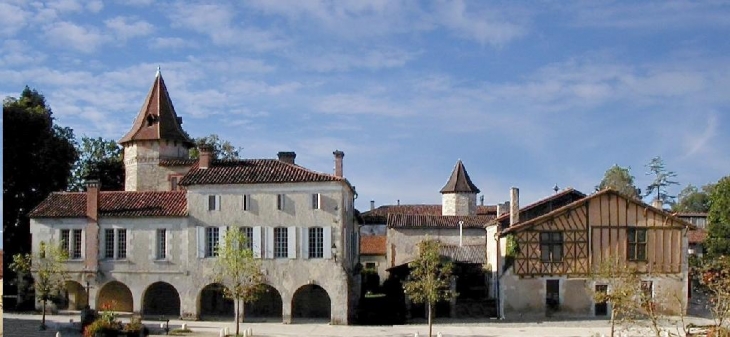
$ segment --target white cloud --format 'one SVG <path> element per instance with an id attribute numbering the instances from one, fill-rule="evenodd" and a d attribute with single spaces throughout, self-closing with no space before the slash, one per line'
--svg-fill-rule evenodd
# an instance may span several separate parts
<path id="1" fill-rule="evenodd" d="M 11 36 L 23 29 L 26 25 L 30 15 L 30 13 L 21 7 L 12 4 L 4 3 L 0 3 L 0 36 Z"/>
<path id="2" fill-rule="evenodd" d="M 86 53 L 90 53 L 96 50 L 105 40 L 105 36 L 94 27 L 83 27 L 67 21 L 62 21 L 51 24 L 45 28 L 45 35 L 49 43 L 59 47 L 68 47 Z"/>
<path id="3" fill-rule="evenodd" d="M 149 47 L 153 49 L 179 49 L 193 47 L 196 45 L 193 41 L 185 39 L 178 37 L 153 37 L 149 42 Z"/>
<path id="4" fill-rule="evenodd" d="M 571 3 L 561 7 L 573 17 L 574 24 L 580 26 L 629 29 L 646 28 L 662 30 L 673 30 L 690 26 L 712 26 L 725 27 L 730 26 L 730 15 L 727 9 L 727 3 L 720 1 L 706 1 L 702 2 L 692 1 L 649 1 L 647 2 L 630 2 L 626 3 L 608 2 L 583 2 Z"/>
<path id="5" fill-rule="evenodd" d="M 93 13 L 97 13 L 101 11 L 104 7 L 104 5 L 102 1 L 98 0 L 94 0 L 87 3 L 86 6 L 89 11 Z"/>
<path id="6" fill-rule="evenodd" d="M 398 117 L 413 115 L 416 112 L 399 103 L 380 97 L 374 97 L 370 95 L 356 93 L 354 94 L 339 94 L 327 95 L 315 102 L 313 109 L 322 113 L 338 115 L 360 115 L 358 114 Z"/>
<path id="7" fill-rule="evenodd" d="M 375 70 L 401 67 L 414 58 L 416 54 L 400 50 L 379 50 L 375 49 L 358 53 L 348 52 L 323 52 L 320 54 L 305 54 L 299 53 L 295 55 L 288 55 L 294 62 L 301 64 L 303 68 L 314 70 L 319 72 L 342 71 L 348 71 L 354 69 L 364 69 Z"/>
<path id="8" fill-rule="evenodd" d="M 490 44 L 494 46 L 501 46 L 514 39 L 522 36 L 526 34 L 526 29 L 522 26 L 505 20 L 504 13 L 493 10 L 468 7 L 464 1 L 460 0 L 453 0 L 455 1 L 441 2 L 437 7 L 435 16 L 440 24 L 454 32 L 458 36 L 465 39 L 475 40 L 481 44 Z"/>
<path id="9" fill-rule="evenodd" d="M 125 40 L 136 37 L 149 35 L 154 29 L 153 25 L 143 20 L 138 20 L 131 18 L 119 16 L 104 21 L 106 27 L 114 32 L 119 39 Z"/>

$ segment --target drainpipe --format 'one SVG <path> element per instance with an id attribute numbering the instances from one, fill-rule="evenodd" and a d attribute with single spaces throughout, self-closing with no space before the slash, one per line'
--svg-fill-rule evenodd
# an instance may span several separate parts
<path id="1" fill-rule="evenodd" d="M 500 231 L 498 228 L 495 233 L 494 237 L 496 244 L 496 264 L 495 291 L 495 301 L 497 313 L 499 319 L 503 319 L 504 317 L 502 310 L 501 301 L 501 286 L 500 288 L 501 270 L 500 262 L 501 256 Z M 495 225 L 499 227 L 499 224 Z"/>
<path id="2" fill-rule="evenodd" d="M 459 247 L 462 247 L 463 245 L 463 221 L 459 221 Z"/>

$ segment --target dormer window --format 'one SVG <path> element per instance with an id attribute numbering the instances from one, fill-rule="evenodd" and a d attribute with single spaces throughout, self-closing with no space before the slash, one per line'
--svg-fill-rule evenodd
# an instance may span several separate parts
<path id="1" fill-rule="evenodd" d="M 153 125 L 158 119 L 156 115 L 149 114 L 146 119 L 148 127 Z"/>

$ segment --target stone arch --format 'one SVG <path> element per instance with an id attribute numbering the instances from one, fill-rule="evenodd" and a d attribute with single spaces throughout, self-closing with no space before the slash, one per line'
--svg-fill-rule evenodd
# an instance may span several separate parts
<path id="1" fill-rule="evenodd" d="M 103 311 L 106 307 L 110 310 L 124 312 L 133 312 L 133 298 L 131 290 L 123 283 L 118 281 L 110 281 L 102 286 L 99 291 L 97 298 L 96 308 Z"/>
<path id="2" fill-rule="evenodd" d="M 310 318 L 325 319 L 329 320 L 331 317 L 331 300 L 326 290 L 320 286 L 315 284 L 308 284 L 297 289 L 292 298 L 292 318 Z"/>
<path id="3" fill-rule="evenodd" d="M 233 300 L 224 297 L 224 292 L 225 286 L 218 283 L 210 283 L 201 290 L 198 303 L 199 315 L 202 319 L 204 317 L 208 319 L 223 318 L 234 318 L 235 313 Z"/>
<path id="4" fill-rule="evenodd" d="M 180 317 L 181 305 L 179 294 L 175 287 L 168 283 L 159 281 L 148 286 L 144 292 L 142 303 L 142 315 L 157 316 Z"/>
<path id="5" fill-rule="evenodd" d="M 282 313 L 283 303 L 281 294 L 276 288 L 268 284 L 264 284 L 263 289 L 256 301 L 244 304 L 244 319 L 248 320 L 250 318 L 255 320 L 271 318 L 280 323 L 282 319 Z"/>
<path id="6" fill-rule="evenodd" d="M 88 303 L 88 298 L 86 290 L 83 285 L 78 282 L 70 280 L 65 282 L 64 301 L 63 305 L 60 306 L 60 308 L 64 308 L 70 310 L 80 310 L 84 308 Z"/>

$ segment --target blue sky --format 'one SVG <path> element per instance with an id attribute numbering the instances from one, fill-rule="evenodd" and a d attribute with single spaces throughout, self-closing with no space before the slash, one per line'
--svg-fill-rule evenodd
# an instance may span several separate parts
<path id="1" fill-rule="evenodd" d="M 195 2 L 138 0 L 85 2 L 70 0 L 43 2 L 4 0 L 0 6 L 0 96 L 18 96 L 26 84 L 44 93 L 60 125 L 72 127 L 77 135 L 119 139 L 131 125 L 160 66 L 178 114 L 184 118 L 183 128 L 194 137 L 215 133 L 241 147 L 245 158 L 275 158 L 277 151 L 296 151 L 298 164 L 320 171 L 332 173 L 334 149 L 345 151 L 344 171 L 359 193 L 357 208 L 367 210 L 371 199 L 378 205 L 400 203 L 440 203 L 439 190 L 460 158 L 489 205 L 508 200 L 510 186 L 519 186 L 524 204 L 551 194 L 554 185 L 591 192 L 611 165 L 629 166 L 641 189 L 651 182 L 644 165 L 660 155 L 681 184 L 704 185 L 730 173 L 730 4 L 725 1 L 588 2 L 538 1 L 235 1 Z"/>

